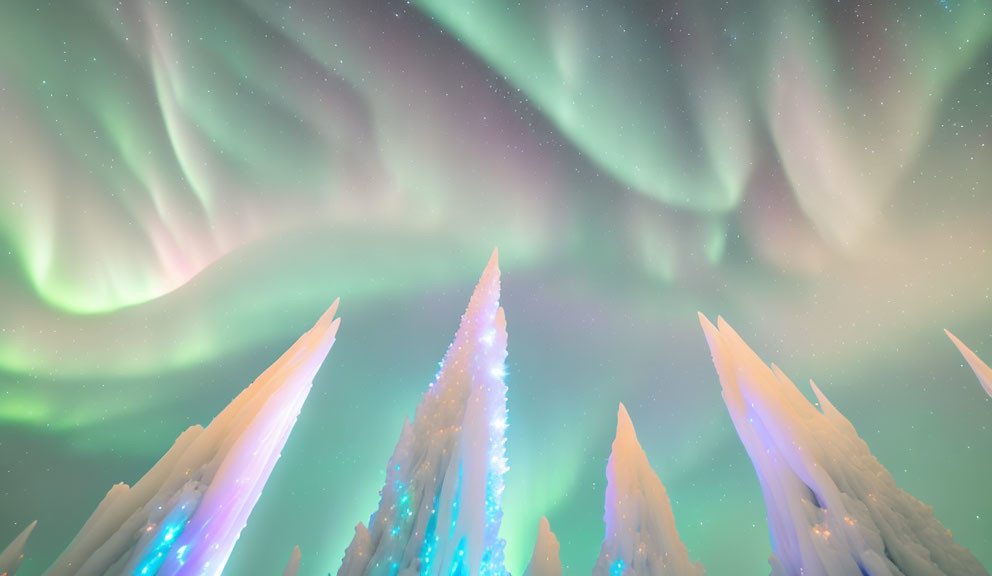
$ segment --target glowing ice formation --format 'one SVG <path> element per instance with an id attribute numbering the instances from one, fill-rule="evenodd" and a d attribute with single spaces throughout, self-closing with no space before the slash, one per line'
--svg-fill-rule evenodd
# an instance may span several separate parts
<path id="1" fill-rule="evenodd" d="M 958 349 L 975 373 L 983 388 L 990 397 L 992 397 L 992 369 L 948 330 L 944 331 Z"/>
<path id="2" fill-rule="evenodd" d="M 523 576 L 562 576 L 562 565 L 559 554 L 560 550 L 560 544 L 551 529 L 547 518 L 542 516 L 539 522 L 537 538 L 531 560 Z"/>
<path id="3" fill-rule="evenodd" d="M 295 546 L 291 554 L 291 557 L 283 573 L 283 576 L 297 576 L 301 560 L 301 552 L 299 546 Z"/>
<path id="4" fill-rule="evenodd" d="M 605 511 L 606 534 L 592 576 L 700 576 L 704 571 L 700 564 L 691 562 L 686 548 L 679 538 L 667 492 L 660 480 L 651 468 L 646 455 L 638 442 L 634 428 L 625 407 L 621 404 L 618 411 L 616 435 L 608 463 Z"/>
<path id="5" fill-rule="evenodd" d="M 495 250 L 475 289 L 454 340 L 445 355 L 438 374 L 418 406 L 412 423 L 407 419 L 388 467 L 379 508 L 371 517 L 368 530 L 359 523 L 354 540 L 347 549 L 338 576 L 501 576 L 506 574 L 503 562 L 504 541 L 497 537 L 502 516 L 501 497 L 506 466 L 504 443 L 507 413 L 504 378 L 507 337 L 504 312 L 499 306 L 500 284 L 497 254 Z"/>
<path id="6" fill-rule="evenodd" d="M 314 327 L 298 339 L 296 343 L 225 408 L 207 427 L 193 426 L 181 434 L 167 453 L 132 488 L 123 483 L 114 486 L 46 575 L 51 576 L 219 576 L 294 425 L 316 373 L 333 343 L 340 320 L 333 318 L 338 304 L 336 300 Z"/>
<path id="7" fill-rule="evenodd" d="M 955 544 L 949 531 L 934 518 L 932 509 L 897 487 L 891 474 L 871 455 L 868 447 L 849 422 L 811 381 L 822 411 L 817 410 L 776 366 L 767 367 L 721 317 L 715 327 L 700 313 L 700 320 L 718 372 L 726 406 L 756 471 L 766 503 L 773 554 L 770 559 L 773 576 L 827 576 L 857 574 L 872 576 L 988 575 L 986 571 L 969 551 Z"/>
<path id="8" fill-rule="evenodd" d="M 21 532 L 0 554 L 0 576 L 14 576 L 18 569 L 24 557 L 23 551 L 26 543 L 31 533 L 37 525 L 37 521 L 34 521 Z"/>

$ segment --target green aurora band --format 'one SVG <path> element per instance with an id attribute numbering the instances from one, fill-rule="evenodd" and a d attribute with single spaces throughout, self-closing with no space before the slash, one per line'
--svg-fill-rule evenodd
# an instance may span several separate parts
<path id="1" fill-rule="evenodd" d="M 509 418 L 504 525 L 509 569 L 523 573 L 542 514 L 560 538 L 567 575 L 589 573 L 601 540 L 605 469 L 618 401 L 627 405 L 652 464 L 667 487 L 685 544 L 713 576 L 767 573 L 768 537 L 758 483 L 723 406 L 695 311 L 725 315 L 760 353 L 780 360 L 787 373 L 815 377 L 905 489 L 932 506 L 959 542 L 992 566 L 992 506 L 984 479 L 992 475 L 992 406 L 941 331 L 949 327 L 981 355 L 992 357 L 992 7 L 982 0 L 855 4 L 846 2 L 520 3 L 413 0 L 409 2 L 109 1 L 43 3 L 13 0 L 0 10 L 0 444 L 0 543 L 39 518 L 22 572 L 38 573 L 66 544 L 110 484 L 135 480 L 187 426 L 216 414 L 338 295 L 344 320 L 337 342 L 229 565 L 230 574 L 278 574 L 294 544 L 302 545 L 304 575 L 335 572 L 354 525 L 374 508 L 386 460 L 453 333 L 473 282 L 494 245 L 500 249 L 509 337 Z"/>

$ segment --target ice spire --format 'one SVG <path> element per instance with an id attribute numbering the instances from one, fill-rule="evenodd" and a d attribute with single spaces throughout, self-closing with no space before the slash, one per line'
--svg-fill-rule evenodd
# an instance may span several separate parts
<path id="1" fill-rule="evenodd" d="M 291 557 L 284 571 L 283 576 L 297 576 L 301 560 L 301 551 L 299 546 L 295 546 L 291 554 Z"/>
<path id="2" fill-rule="evenodd" d="M 983 388 L 990 397 L 992 397 L 992 369 L 986 364 L 954 335 L 949 331 L 945 329 L 945 332 L 963 356 L 977 376 Z"/>
<path id="3" fill-rule="evenodd" d="M 618 412 L 616 435 L 607 467 L 607 483 L 605 507 L 606 534 L 592 576 L 696 576 L 704 573 L 702 566 L 690 560 L 685 546 L 679 538 L 666 489 L 651 468 L 646 455 L 639 443 L 632 423 L 624 406 L 620 404 Z"/>
<path id="4" fill-rule="evenodd" d="M 355 528 L 355 536 L 345 552 L 344 559 L 341 567 L 339 568 L 338 575 L 350 575 L 357 576 L 366 571 L 372 551 L 372 546 L 370 533 L 364 524 L 360 522 Z"/>
<path id="5" fill-rule="evenodd" d="M 551 529 L 547 518 L 542 516 L 539 522 L 538 533 L 531 560 L 523 576 L 562 576 L 562 564 L 559 556 L 560 544 Z"/>
<path id="6" fill-rule="evenodd" d="M 115 485 L 49 571 L 47 576 L 219 576 L 241 532 L 296 421 L 316 373 L 333 343 L 340 320 L 333 318 L 338 304 L 336 300 L 314 327 L 298 339 L 295 344 L 232 401 L 207 427 L 193 426 L 181 434 L 167 453 L 132 488 L 124 484 Z"/>
<path id="7" fill-rule="evenodd" d="M 503 541 L 497 537 L 502 516 L 501 497 L 505 470 L 506 387 L 504 383 L 507 334 L 504 313 L 499 306 L 500 291 L 498 257 L 495 250 L 475 289 L 454 340 L 442 360 L 438 374 L 417 408 L 412 422 L 405 421 L 398 443 L 389 462 L 379 508 L 371 517 L 368 530 L 361 524 L 356 528 L 356 536 L 346 552 L 338 576 L 503 576 Z"/>
<path id="8" fill-rule="evenodd" d="M 37 521 L 32 521 L 0 554 L 0 576 L 14 576 L 18 569 L 24 557 L 23 550 L 28 539 L 37 524 Z"/>
<path id="9" fill-rule="evenodd" d="M 932 509 L 897 487 L 891 474 L 872 456 L 867 445 L 857 434 L 851 423 L 832 405 L 814 383 L 810 383 L 822 410 L 817 410 L 775 365 L 766 366 L 721 317 L 715 327 L 700 313 L 700 319 L 719 376 L 725 404 L 756 471 L 765 500 L 773 552 L 770 561 L 773 575 L 829 576 L 855 574 L 874 576 L 954 575 L 964 576 L 989 574 L 969 551 L 955 544 L 949 531 L 934 518 Z"/>

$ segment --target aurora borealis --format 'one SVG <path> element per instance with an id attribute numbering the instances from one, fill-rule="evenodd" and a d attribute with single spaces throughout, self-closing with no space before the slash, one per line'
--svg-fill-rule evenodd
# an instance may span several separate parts
<path id="1" fill-rule="evenodd" d="M 347 2 L 13 2 L 0 6 L 0 480 L 0 547 L 38 518 L 20 574 L 37 574 L 56 557 L 113 482 L 134 482 L 190 423 L 207 422 L 290 344 L 339 295 L 342 330 L 227 569 L 236 575 L 278 574 L 294 544 L 301 545 L 304 576 L 335 572 L 357 521 L 367 521 L 402 424 L 429 383 L 485 259 L 498 245 L 509 337 L 507 459 L 502 530 L 510 572 L 523 574 L 543 514 L 559 539 L 566 575 L 590 573 L 601 541 L 605 475 L 618 403 L 625 403 L 653 468 L 665 484 L 689 554 L 715 576 L 766 573 L 770 549 L 760 488 L 723 404 L 696 312 L 727 317 L 753 347 L 799 380 L 811 377 L 853 424 L 899 485 L 928 504 L 958 542 L 992 565 L 991 402 L 941 330 L 947 327 L 987 360 L 992 354 L 992 10 L 986 1 L 657 3 Z"/>

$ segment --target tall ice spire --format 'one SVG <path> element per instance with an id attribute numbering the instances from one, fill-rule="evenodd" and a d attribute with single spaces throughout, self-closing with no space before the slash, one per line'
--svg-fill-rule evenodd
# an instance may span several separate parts
<path id="1" fill-rule="evenodd" d="M 222 571 L 294 425 L 316 373 L 333 343 L 340 320 L 334 318 L 338 304 L 336 300 L 314 327 L 298 339 L 295 344 L 232 401 L 207 427 L 193 426 L 181 434 L 167 453 L 133 486 L 118 483 L 107 494 L 78 534 L 49 570 L 47 576 L 218 576 Z"/>
<path id="2" fill-rule="evenodd" d="M 542 516 L 539 522 L 538 532 L 531 560 L 525 571 L 524 576 L 562 576 L 563 569 L 559 554 L 560 550 L 560 545 L 555 535 L 550 529 L 550 525 L 546 517 Z"/>
<path id="3" fill-rule="evenodd" d="M 297 576 L 301 561 L 301 551 L 299 546 L 295 546 L 291 553 L 291 556 L 283 572 L 283 576 Z"/>
<path id="4" fill-rule="evenodd" d="M 389 462 L 379 508 L 371 517 L 368 529 L 359 523 L 353 543 L 349 546 L 337 576 L 504 576 L 503 551 L 505 542 L 497 537 L 502 517 L 501 498 L 505 470 L 506 387 L 504 383 L 507 338 L 505 316 L 499 305 L 501 279 L 495 250 L 477 285 L 453 341 L 442 360 L 438 374 L 418 405 L 413 421 L 405 422 L 396 448 Z"/>
<path id="5" fill-rule="evenodd" d="M 891 474 L 877 461 L 851 424 L 811 382 L 821 410 L 817 410 L 775 364 L 767 367 L 721 317 L 715 327 L 700 313 L 700 319 L 719 377 L 725 402 L 739 436 L 752 461 L 764 496 L 773 552 L 770 561 L 773 576 L 839 576 L 848 574 L 875 576 L 973 576 L 989 574 L 969 551 L 955 544 L 949 531 L 933 516 L 932 509 L 897 487 Z"/>
<path id="6" fill-rule="evenodd" d="M 992 369 L 954 335 L 949 331 L 945 329 L 946 334 L 958 349 L 970 366 L 978 378 L 981 385 L 988 395 L 992 398 Z"/>
<path id="7" fill-rule="evenodd" d="M 18 569 L 24 557 L 23 550 L 28 539 L 38 522 L 33 520 L 0 554 L 0 576 L 14 576 Z"/>
<path id="8" fill-rule="evenodd" d="M 702 566 L 689 560 L 687 549 L 678 536 L 673 513 L 666 490 L 658 477 L 651 468 L 646 455 L 639 443 L 632 423 L 624 406 L 619 404 L 616 433 L 607 467 L 607 484 L 605 506 L 606 535 L 602 544 L 600 555 L 593 570 L 593 576 L 698 576 L 704 573 Z"/>

